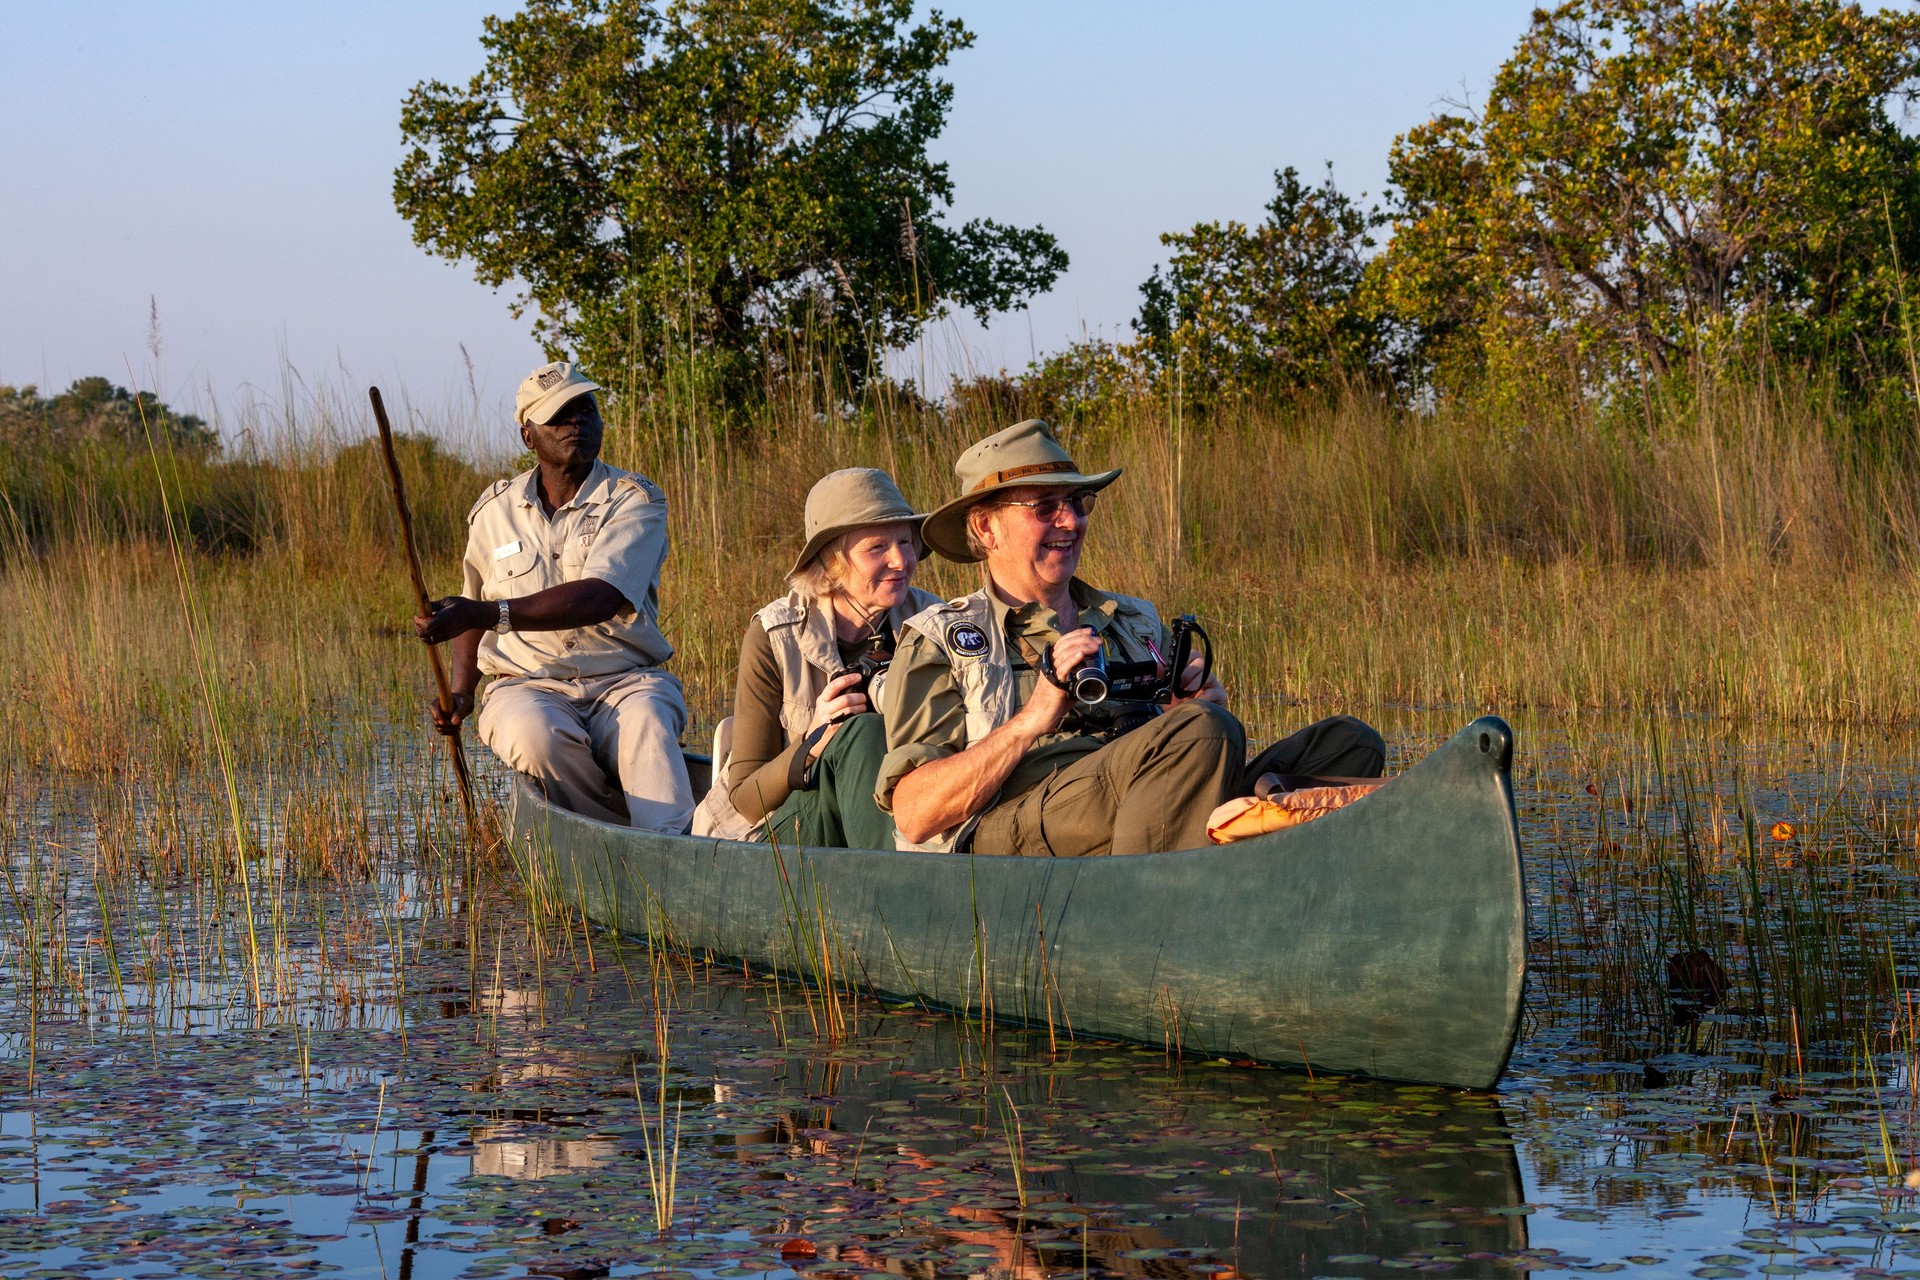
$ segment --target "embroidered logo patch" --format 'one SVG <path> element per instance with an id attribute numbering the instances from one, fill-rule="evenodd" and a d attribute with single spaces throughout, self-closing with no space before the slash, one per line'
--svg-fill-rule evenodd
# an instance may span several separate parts
<path id="1" fill-rule="evenodd" d="M 989 650 L 988 638 L 982 629 L 972 622 L 960 621 L 950 625 L 946 632 L 947 647 L 957 655 L 970 658 L 984 655 Z"/>

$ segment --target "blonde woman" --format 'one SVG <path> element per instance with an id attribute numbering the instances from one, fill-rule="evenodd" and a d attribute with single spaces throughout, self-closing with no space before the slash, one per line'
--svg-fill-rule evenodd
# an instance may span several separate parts
<path id="1" fill-rule="evenodd" d="M 733 714 L 716 737 L 713 787 L 695 815 L 694 834 L 823 847 L 893 848 L 893 824 L 873 803 L 874 778 L 887 745 L 885 731 L 871 702 L 906 620 L 940 601 L 910 584 L 920 558 L 921 515 L 913 511 L 891 478 L 879 470 L 855 468 L 831 472 L 812 487 L 805 506 L 806 543 L 789 574 L 789 593 L 758 611 L 743 638 Z"/>

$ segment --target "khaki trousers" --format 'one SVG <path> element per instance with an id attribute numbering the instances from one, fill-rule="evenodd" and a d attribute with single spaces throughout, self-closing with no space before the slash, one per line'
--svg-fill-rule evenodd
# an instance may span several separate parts
<path id="1" fill-rule="evenodd" d="M 1188 701 L 1055 772 L 1044 781 L 987 811 L 974 831 L 970 848 L 979 855 L 1096 856 L 1190 849 L 1207 846 L 1206 823 L 1213 810 L 1228 798 L 1251 793 L 1252 782 L 1265 772 L 1356 777 L 1378 777 L 1384 765 L 1384 743 L 1377 731 L 1350 716 L 1319 721 L 1276 743 L 1246 764 L 1243 726 L 1232 714 L 1210 703 Z"/>
<path id="2" fill-rule="evenodd" d="M 1244 732 L 1236 717 L 1209 702 L 1185 701 L 1105 746 L 1062 767 L 1040 783 L 987 811 L 974 831 L 971 847 L 975 853 L 1050 856 L 1116 855 L 1191 848 L 1206 844 L 1205 819 L 1240 781 L 1245 757 Z"/>
<path id="3" fill-rule="evenodd" d="M 656 668 L 579 679 L 501 678 L 489 684 L 478 721 L 478 735 L 507 766 L 535 780 L 549 799 L 586 816 L 647 829 L 685 833 L 690 824 L 695 801 L 678 739 L 687 720 L 683 691 L 677 677 Z"/>
<path id="4" fill-rule="evenodd" d="M 1282 739 L 1258 754 L 1246 767 L 1241 782 L 1227 798 L 1253 794 L 1255 781 L 1264 773 L 1356 778 L 1375 778 L 1381 776 L 1385 762 L 1385 742 L 1378 731 L 1353 716 L 1338 716 L 1320 720 Z"/>

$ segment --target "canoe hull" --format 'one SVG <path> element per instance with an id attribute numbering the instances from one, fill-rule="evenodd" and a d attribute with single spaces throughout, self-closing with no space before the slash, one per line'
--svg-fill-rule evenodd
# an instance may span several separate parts
<path id="1" fill-rule="evenodd" d="M 1174 1045 L 1185 1050 L 1335 1072 L 1484 1089 L 1496 1083 L 1515 1041 L 1525 969 L 1525 906 L 1510 781 L 1511 729 L 1486 716 L 1377 793 L 1307 825 L 1223 847 L 1112 858 L 1042 859 L 835 849 L 796 849 L 645 832 L 593 821 L 552 806 L 523 781 L 516 784 L 512 821 L 517 855 L 538 884 L 599 924 L 712 954 L 817 978 L 828 976 L 935 1005 L 1069 1028 L 1077 1035 Z"/>

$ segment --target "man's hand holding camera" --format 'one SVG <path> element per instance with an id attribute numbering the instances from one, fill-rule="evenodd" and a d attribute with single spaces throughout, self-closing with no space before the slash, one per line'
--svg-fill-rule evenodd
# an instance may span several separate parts
<path id="1" fill-rule="evenodd" d="M 1183 702 L 1197 700 L 1209 702 L 1223 708 L 1227 708 L 1227 696 L 1223 685 L 1216 674 L 1211 672 L 1201 656 L 1195 655 L 1189 659 L 1179 681 L 1173 687 L 1169 705 L 1177 705 Z"/>
<path id="2" fill-rule="evenodd" d="M 1090 628 L 1080 628 L 1066 634 L 1050 647 L 1051 676 L 1036 683 L 1034 692 L 1022 712 L 1032 717 L 1035 729 L 1042 734 L 1056 732 L 1077 705 L 1070 688 L 1073 674 L 1101 651 L 1104 641 Z"/>

